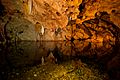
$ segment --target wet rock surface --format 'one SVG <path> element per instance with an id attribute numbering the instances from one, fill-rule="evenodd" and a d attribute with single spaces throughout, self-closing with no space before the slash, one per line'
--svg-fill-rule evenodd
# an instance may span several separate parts
<path id="1" fill-rule="evenodd" d="M 74 41 L 72 44 L 70 41 L 66 42 L 58 41 L 60 42 L 18 42 L 15 44 L 10 44 L 5 47 L 4 46 L 2 51 L 1 49 L 0 64 L 0 72 L 1 80 L 24 80 L 28 79 L 33 80 L 41 80 L 45 79 L 45 80 L 49 79 L 51 80 L 56 79 L 61 80 L 65 79 L 66 80 L 72 80 L 77 79 L 75 80 L 84 79 L 82 80 L 90 79 L 95 80 L 93 79 L 102 80 L 113 80 L 111 79 L 119 80 L 119 66 L 120 68 L 119 61 L 119 45 L 117 46 L 107 43 L 100 43 L 96 42 L 96 43 L 86 41 Z"/>
<path id="2" fill-rule="evenodd" d="M 62 65 L 51 64 L 47 64 L 43 66 L 39 65 L 38 67 L 34 67 L 30 69 L 32 70 L 28 70 L 24 72 L 19 74 L 20 75 L 15 74 L 17 75 L 14 75 L 14 77 L 9 77 L 8 80 L 9 78 L 15 80 L 19 78 L 19 80 L 44 80 L 42 79 L 48 80 L 46 79 L 52 80 L 56 79 L 61 80 L 65 79 L 66 80 L 71 80 L 69 79 L 74 80 L 74 79 L 78 80 L 82 79 L 84 80 L 88 79 L 95 80 L 93 79 L 101 80 L 107 77 L 107 74 L 100 74 L 97 69 L 95 69 L 91 67 L 91 68 L 87 65 L 83 63 L 80 61 L 69 61 L 69 62 L 61 64 Z M 18 77 L 21 76 L 23 77 Z M 77 62 L 77 66 L 76 64 Z"/>

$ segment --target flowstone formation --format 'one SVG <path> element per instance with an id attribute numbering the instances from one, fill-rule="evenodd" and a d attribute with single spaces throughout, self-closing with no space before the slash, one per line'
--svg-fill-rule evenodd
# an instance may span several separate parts
<path id="1" fill-rule="evenodd" d="M 15 0 L 17 1 L 11 0 L 12 1 L 5 0 L 1 0 L 1 10 L 0 14 L 1 14 L 0 18 L 1 28 L 0 26 L 1 31 L 0 32 L 1 39 L 6 40 L 31 40 L 35 41 L 46 40 L 51 40 L 55 41 L 60 40 L 72 40 L 70 41 L 77 40 L 86 40 L 94 42 L 113 42 L 118 38 L 119 34 L 120 22 L 119 23 L 120 11 L 119 13 L 120 7 L 120 1 L 118 0 L 113 0 L 115 1 L 109 0 Z"/>

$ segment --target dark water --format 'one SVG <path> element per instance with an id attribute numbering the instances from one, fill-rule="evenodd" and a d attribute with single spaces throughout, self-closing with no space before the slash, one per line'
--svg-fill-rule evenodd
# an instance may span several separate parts
<path id="1" fill-rule="evenodd" d="M 27 73 L 27 71 L 29 71 L 34 67 L 38 67 L 34 70 L 38 71 L 37 69 L 41 68 L 36 66 L 46 64 L 45 66 L 49 66 L 47 63 L 56 65 L 57 66 L 62 65 L 66 66 L 63 64 L 69 63 L 69 61 L 76 61 L 81 60 L 81 62 L 86 64 L 89 68 L 90 67 L 94 65 L 96 66 L 93 68 L 97 69 L 100 74 L 106 73 L 107 75 L 107 77 L 103 78 L 102 80 L 119 80 L 120 78 L 120 63 L 119 65 L 120 57 L 120 50 L 119 45 L 111 45 L 108 43 L 96 43 L 84 41 L 76 41 L 72 42 L 68 41 L 62 42 L 63 41 L 53 42 L 46 41 L 40 42 L 33 42 L 25 41 L 21 42 L 7 44 L 6 46 L 0 46 L 0 80 L 27 80 L 21 75 L 25 75 L 22 73 Z M 42 77 L 40 78 L 26 78 L 29 80 L 43 80 Z M 75 79 L 77 80 L 86 80 L 84 79 Z M 46 78 L 44 78 L 44 80 L 49 80 Z M 16 77 L 16 75 L 19 76 L 21 77 Z M 49 69 L 52 71 L 52 68 Z M 96 79 L 97 80 L 101 80 L 101 79 Z M 69 80 L 69 79 L 65 79 L 65 80 Z M 96 80 L 95 79 L 92 79 L 92 80 Z M 73 79 L 71 79 L 71 80 L 75 80 Z M 36 76 L 38 75 L 33 75 Z M 52 80 L 52 78 L 50 79 Z M 56 80 L 55 78 L 54 80 Z"/>

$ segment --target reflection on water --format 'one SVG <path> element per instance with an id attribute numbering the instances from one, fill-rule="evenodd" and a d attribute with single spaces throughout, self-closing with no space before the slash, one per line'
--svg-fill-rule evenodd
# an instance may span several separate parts
<path id="1" fill-rule="evenodd" d="M 118 63 L 119 59 L 119 51 L 118 47 L 115 46 L 110 44 L 111 43 L 96 43 L 84 41 L 75 41 L 71 43 L 70 41 L 64 42 L 60 41 L 56 42 L 44 42 L 46 41 L 40 42 L 27 42 L 23 41 L 25 42 L 18 42 L 14 44 L 10 44 L 5 46 L 6 47 L 0 47 L 4 49 L 2 49 L 0 55 L 0 71 L 1 71 L 0 75 L 0 79 L 3 80 L 28 80 L 26 79 L 33 80 L 45 80 L 52 79 L 50 80 L 56 79 L 54 80 L 59 79 L 64 80 L 62 79 L 68 80 L 72 79 L 72 80 L 76 79 L 77 80 L 86 80 L 90 79 L 95 80 L 95 79 L 99 80 L 108 79 L 114 79 L 112 78 L 118 79 L 120 74 L 118 71 L 120 66 Z M 70 68 L 69 70 L 66 68 Z"/>

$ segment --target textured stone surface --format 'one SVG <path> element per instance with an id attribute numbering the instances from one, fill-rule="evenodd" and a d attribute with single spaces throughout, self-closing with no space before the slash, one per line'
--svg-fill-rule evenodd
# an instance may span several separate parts
<path id="1" fill-rule="evenodd" d="M 120 15 L 119 9 L 120 11 L 120 4 L 119 6 L 120 1 L 118 0 L 113 0 L 115 1 L 109 0 L 19 0 L 10 0 L 12 1 L 5 0 L 1 0 L 2 5 L 4 5 L 6 14 L 8 16 L 14 16 L 14 13 L 18 13 L 17 17 L 18 16 L 22 14 L 21 18 L 19 18 L 20 22 L 16 23 L 16 22 L 18 19 L 11 21 L 14 23 L 11 25 L 15 26 L 17 25 L 18 26 L 22 24 L 27 24 L 28 28 L 23 28 L 26 29 L 22 34 L 14 33 L 15 36 L 17 34 L 21 40 L 66 40 L 75 40 L 73 39 L 82 40 L 87 40 L 99 42 L 109 41 L 115 41 L 117 31 L 118 33 L 119 31 L 120 23 L 119 19 Z M 7 22 L 4 17 L 0 17 L 3 19 Z M 39 24 L 36 28 L 36 24 L 39 23 Z M 7 24 L 7 26 L 12 26 L 9 24 Z M 5 26 L 2 24 L 2 28 Z M 43 35 L 41 35 L 41 32 L 43 32 Z M 115 25 L 117 28 L 114 27 L 114 23 Z M 25 22 L 27 21 L 31 23 L 29 23 Z M 43 26 L 43 29 L 40 28 Z M 2 23 L 6 23 L 4 22 L 0 22 Z M 33 32 L 33 33 L 31 32 L 32 30 Z M 23 20 L 24 18 L 24 22 Z"/>
<path id="2" fill-rule="evenodd" d="M 8 33 L 12 40 L 13 38 L 13 41 L 16 37 L 16 40 L 34 40 L 35 42 L 36 38 L 35 40 L 36 36 L 36 34 L 34 29 L 34 25 L 29 21 L 21 17 L 15 16 L 13 16 L 11 20 L 7 25 L 6 28 Z"/>

